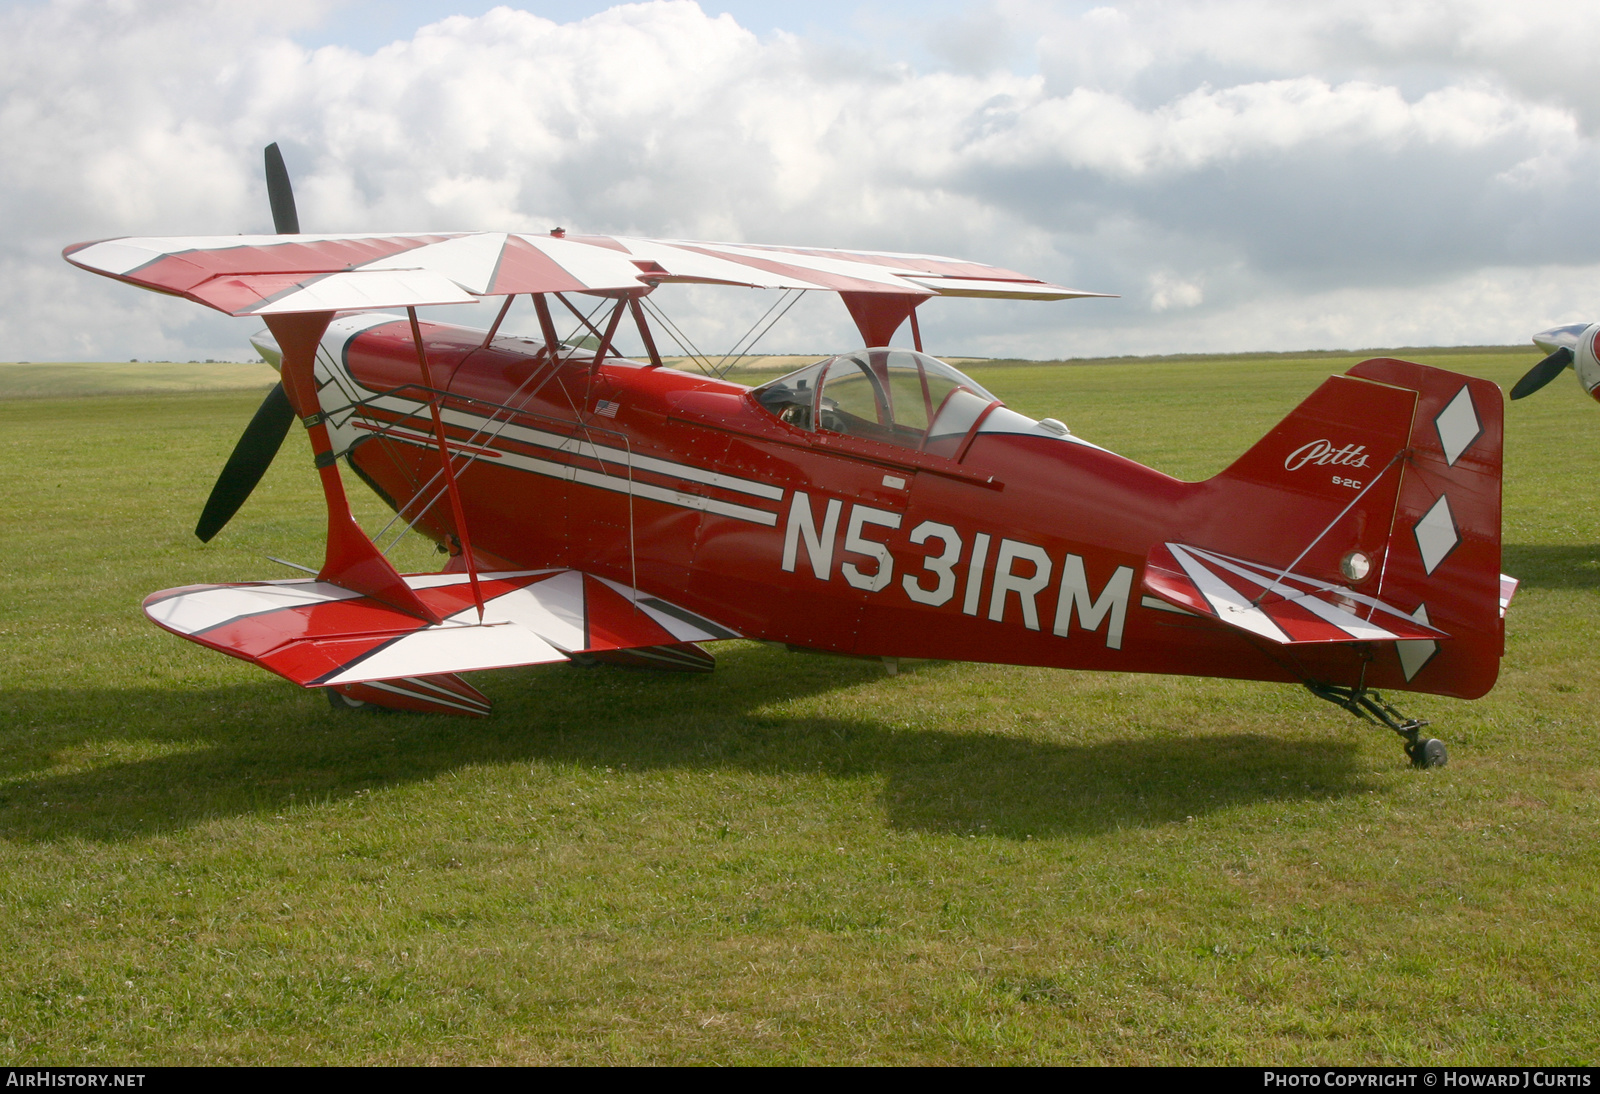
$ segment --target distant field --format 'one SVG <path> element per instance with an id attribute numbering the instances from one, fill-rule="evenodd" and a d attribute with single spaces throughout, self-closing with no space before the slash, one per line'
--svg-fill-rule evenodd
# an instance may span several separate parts
<path id="1" fill-rule="evenodd" d="M 260 398 L 254 391 L 0 401 L 0 958 L 0 1043 L 10 1064 L 773 1063 L 1588 1064 L 1600 1045 L 1600 672 L 1600 409 L 1566 379 L 1508 411 L 1504 568 L 1525 582 L 1510 612 L 1501 684 L 1481 702 L 1401 696 L 1450 746 L 1451 766 L 1427 773 L 1407 769 L 1397 740 L 1287 686 L 938 663 L 911 665 L 892 678 L 873 664 L 727 642 L 715 675 L 688 678 L 556 666 L 475 676 L 498 708 L 488 721 L 333 714 L 319 697 L 157 630 L 137 609 L 148 591 L 194 582 L 287 576 L 263 555 L 316 562 L 324 523 L 310 463 L 292 442 L 235 522 L 209 546 L 188 531 L 217 470 Z M 1323 377 L 1366 355 L 1123 361 L 1114 366 L 981 365 L 981 381 L 1024 412 L 1059 416 L 1083 437 L 1186 478 L 1215 472 L 1291 409 Z M 1509 384 L 1538 358 L 1533 351 L 1429 351 L 1426 360 Z M 352 479 L 364 521 L 380 509 Z M 436 558 L 418 546 L 401 563 L 425 568 Z"/>
<path id="2" fill-rule="evenodd" d="M 277 381 L 277 372 L 261 361 L 245 363 L 121 362 L 83 363 L 0 363 L 0 399 L 267 389 Z M 951 357 L 943 359 L 962 368 L 981 370 L 1019 366 L 1040 366 L 1157 363 L 1162 364 L 1203 363 L 1211 361 L 1302 361 L 1324 359 L 1361 359 L 1381 351 L 1361 353 L 1333 352 L 1233 356 L 1181 355 L 1159 358 L 1097 358 L 1042 362 Z M 732 376 L 754 385 L 825 358 L 827 354 L 747 355 L 720 362 Z M 1521 347 L 1466 347 L 1458 349 L 1397 350 L 1380 352 L 1430 359 L 1441 354 L 1457 357 L 1488 354 L 1521 354 L 1532 352 Z M 693 372 L 700 370 L 696 362 L 686 357 L 663 357 L 665 365 Z"/>
<path id="3" fill-rule="evenodd" d="M 227 364 L 132 362 L 128 363 L 0 363 L 0 399 L 255 389 L 265 390 L 277 382 L 277 373 L 265 363 Z"/>

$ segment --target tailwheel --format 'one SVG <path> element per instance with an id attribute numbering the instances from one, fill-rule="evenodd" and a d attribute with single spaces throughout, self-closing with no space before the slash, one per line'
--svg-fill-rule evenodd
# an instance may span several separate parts
<path id="1" fill-rule="evenodd" d="M 1442 767 L 1448 763 L 1447 748 L 1441 740 L 1421 736 L 1421 730 L 1430 724 L 1425 720 L 1406 717 L 1377 692 L 1362 685 L 1350 687 L 1309 682 L 1305 686 L 1315 695 L 1347 710 L 1366 721 L 1389 728 L 1405 739 L 1404 750 L 1413 767 L 1419 769 Z"/>
<path id="2" fill-rule="evenodd" d="M 1414 767 L 1423 769 L 1447 766 L 1448 754 L 1444 742 L 1433 738 L 1420 739 L 1406 743 L 1405 751 Z"/>

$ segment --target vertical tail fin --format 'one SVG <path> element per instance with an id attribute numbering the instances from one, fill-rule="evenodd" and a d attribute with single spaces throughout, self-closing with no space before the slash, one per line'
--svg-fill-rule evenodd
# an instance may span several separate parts
<path id="1" fill-rule="evenodd" d="M 1497 386 L 1486 381 L 1394 359 L 1373 359 L 1329 380 L 1236 462 L 1200 487 L 1199 511 L 1183 534 L 1199 553 L 1170 545 L 1153 551 L 1145 586 L 1165 599 L 1287 645 L 1360 643 L 1366 684 L 1474 698 L 1492 688 L 1503 649 L 1500 554 L 1503 399 Z M 1331 654 L 1306 656 L 1305 669 L 1349 661 Z M 1256 580 L 1237 564 L 1251 561 Z M 1357 620 L 1382 625 L 1366 631 Z"/>

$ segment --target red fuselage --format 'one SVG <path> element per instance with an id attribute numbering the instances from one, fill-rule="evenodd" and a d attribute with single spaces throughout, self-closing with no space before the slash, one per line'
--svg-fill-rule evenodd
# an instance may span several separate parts
<path id="1" fill-rule="evenodd" d="M 433 381 L 447 392 L 445 423 L 456 454 L 477 456 L 457 472 L 474 552 L 490 568 L 571 567 L 636 587 L 756 638 L 840 653 L 1355 685 L 1366 665 L 1366 684 L 1456 694 L 1479 690 L 1479 682 L 1403 680 L 1392 653 L 1349 644 L 1273 648 L 1214 620 L 1181 612 L 1144 593 L 1140 581 L 1148 552 L 1166 540 L 1218 543 L 1246 556 L 1286 566 L 1350 497 L 1337 486 L 1303 490 L 1290 507 L 1275 487 L 1183 482 L 1008 412 L 996 412 L 947 453 L 784 422 L 743 385 L 619 359 L 572 358 L 553 366 L 540 344 L 439 325 L 424 325 Z M 411 519 L 419 492 L 437 496 L 439 460 L 430 429 L 409 327 L 336 321 L 318 356 L 323 408 L 335 425 L 335 444 L 364 479 Z M 1352 528 L 1308 557 L 1299 570 L 1337 578 L 1337 558 L 1354 544 L 1381 556 L 1390 527 Z M 441 499 L 430 505 L 417 528 L 448 544 L 453 528 L 449 505 Z M 367 399 L 363 416 L 342 408 Z"/>

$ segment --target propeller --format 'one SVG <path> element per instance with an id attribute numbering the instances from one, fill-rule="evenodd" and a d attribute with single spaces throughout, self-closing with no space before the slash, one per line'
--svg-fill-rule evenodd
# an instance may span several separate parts
<path id="1" fill-rule="evenodd" d="M 1600 360 L 1596 356 L 1595 338 L 1600 335 L 1600 325 L 1580 322 L 1554 327 L 1534 335 L 1531 340 L 1547 355 L 1518 380 L 1509 393 L 1512 400 L 1522 399 L 1546 386 L 1568 368 L 1572 368 L 1585 391 L 1593 395 L 1600 386 Z"/>
<path id="2" fill-rule="evenodd" d="M 275 232 L 279 234 L 300 234 L 299 221 L 290 181 L 279 146 L 275 142 L 265 147 L 265 175 Z"/>
<path id="3" fill-rule="evenodd" d="M 195 528 L 195 534 L 203 542 L 209 542 L 231 519 L 261 480 L 281 446 L 295 418 L 294 410 L 280 381 L 268 394 L 242 435 L 220 473 Z M 265 148 L 265 174 L 275 231 L 279 234 L 299 234 L 300 228 L 290 180 L 278 145 L 274 142 Z"/>
<path id="4" fill-rule="evenodd" d="M 1519 379 L 1510 392 L 1510 399 L 1515 400 L 1523 398 L 1537 391 L 1547 385 L 1567 369 L 1574 362 L 1574 353 L 1570 347 L 1561 346 L 1544 358 Z"/>
<path id="5" fill-rule="evenodd" d="M 274 386 L 256 412 L 224 466 L 208 499 L 195 529 L 196 536 L 203 542 L 209 542 L 241 507 L 265 473 L 282 444 L 296 415 L 281 382 Z"/>

